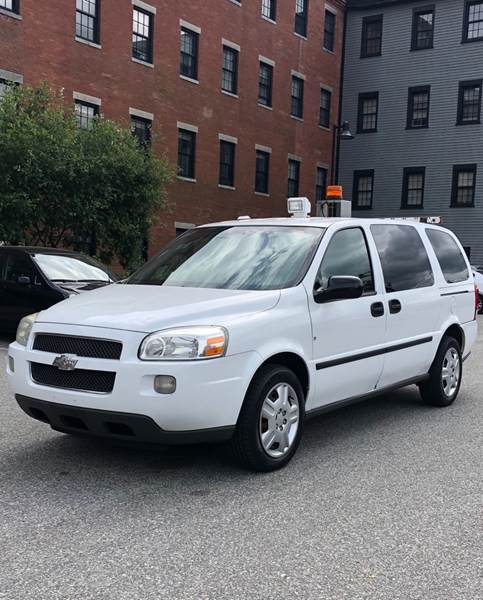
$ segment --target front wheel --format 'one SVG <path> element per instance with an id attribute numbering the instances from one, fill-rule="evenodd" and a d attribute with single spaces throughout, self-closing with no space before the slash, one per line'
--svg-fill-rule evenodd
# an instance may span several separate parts
<path id="1" fill-rule="evenodd" d="M 426 403 L 435 406 L 445 407 L 451 405 L 457 398 L 460 388 L 462 380 L 462 358 L 461 349 L 458 341 L 451 337 L 447 336 L 442 340 L 434 361 L 429 373 L 429 379 L 420 385 L 421 396 Z"/>
<path id="2" fill-rule="evenodd" d="M 286 465 L 294 455 L 300 442 L 305 414 L 304 407 L 304 393 L 299 380 L 291 370 L 281 365 L 268 365 L 259 371 L 250 385 L 239 418 L 233 440 L 233 449 L 238 460 L 244 467 L 257 471 L 266 472 L 278 469 Z"/>

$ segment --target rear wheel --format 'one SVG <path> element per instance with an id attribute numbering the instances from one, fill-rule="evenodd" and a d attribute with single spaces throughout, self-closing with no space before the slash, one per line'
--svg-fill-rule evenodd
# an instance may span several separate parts
<path id="1" fill-rule="evenodd" d="M 296 375 L 289 369 L 280 365 L 267 365 L 258 372 L 250 386 L 241 411 L 233 441 L 234 452 L 239 462 L 245 467 L 253 470 L 266 472 L 278 469 L 286 465 L 296 452 L 301 437 L 304 418 L 304 395 L 302 387 Z"/>
<path id="2" fill-rule="evenodd" d="M 480 294 L 479 297 L 479 307 L 478 314 L 483 314 L 483 295 Z"/>
<path id="3" fill-rule="evenodd" d="M 420 385 L 421 396 L 426 403 L 435 406 L 445 407 L 451 405 L 457 398 L 460 388 L 462 380 L 462 360 L 461 349 L 458 341 L 451 337 L 447 336 L 442 341 L 439 348 L 434 362 L 429 373 L 429 379 Z"/>

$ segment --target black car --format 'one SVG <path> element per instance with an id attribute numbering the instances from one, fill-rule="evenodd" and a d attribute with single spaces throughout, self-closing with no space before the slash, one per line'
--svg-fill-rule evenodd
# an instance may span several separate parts
<path id="1" fill-rule="evenodd" d="M 0 246 L 0 331 L 7 332 L 15 331 L 20 319 L 25 316 L 47 308 L 58 302 L 76 294 L 114 283 L 118 279 L 106 267 L 93 259 L 78 252 L 31 247 Z"/>

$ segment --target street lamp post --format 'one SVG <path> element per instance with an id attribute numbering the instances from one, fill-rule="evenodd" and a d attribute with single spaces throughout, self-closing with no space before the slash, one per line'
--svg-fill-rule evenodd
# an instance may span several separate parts
<path id="1" fill-rule="evenodd" d="M 331 170 L 331 185 L 337 185 L 339 178 L 340 141 L 343 140 L 351 140 L 355 138 L 350 129 L 350 125 L 348 121 L 344 121 L 340 124 L 334 124 L 333 127 L 332 161 Z"/>

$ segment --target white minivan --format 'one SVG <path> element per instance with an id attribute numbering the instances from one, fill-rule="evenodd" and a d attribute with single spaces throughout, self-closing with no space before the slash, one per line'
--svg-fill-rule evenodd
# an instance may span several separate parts
<path id="1" fill-rule="evenodd" d="M 424 402 L 437 406 L 448 406 L 456 400 L 462 382 L 463 362 L 469 355 L 477 335 L 475 287 L 470 266 L 457 238 L 448 229 L 407 221 L 363 219 L 322 219 L 297 216 L 286 218 L 238 220 L 202 226 L 184 233 L 124 282 L 69 299 L 21 322 L 15 342 L 9 346 L 7 372 L 17 403 L 30 416 L 64 433 L 88 434 L 120 440 L 172 443 L 230 440 L 240 463 L 254 470 L 269 471 L 286 465 L 298 448 L 306 419 L 330 409 L 411 384 L 418 384 Z"/>

